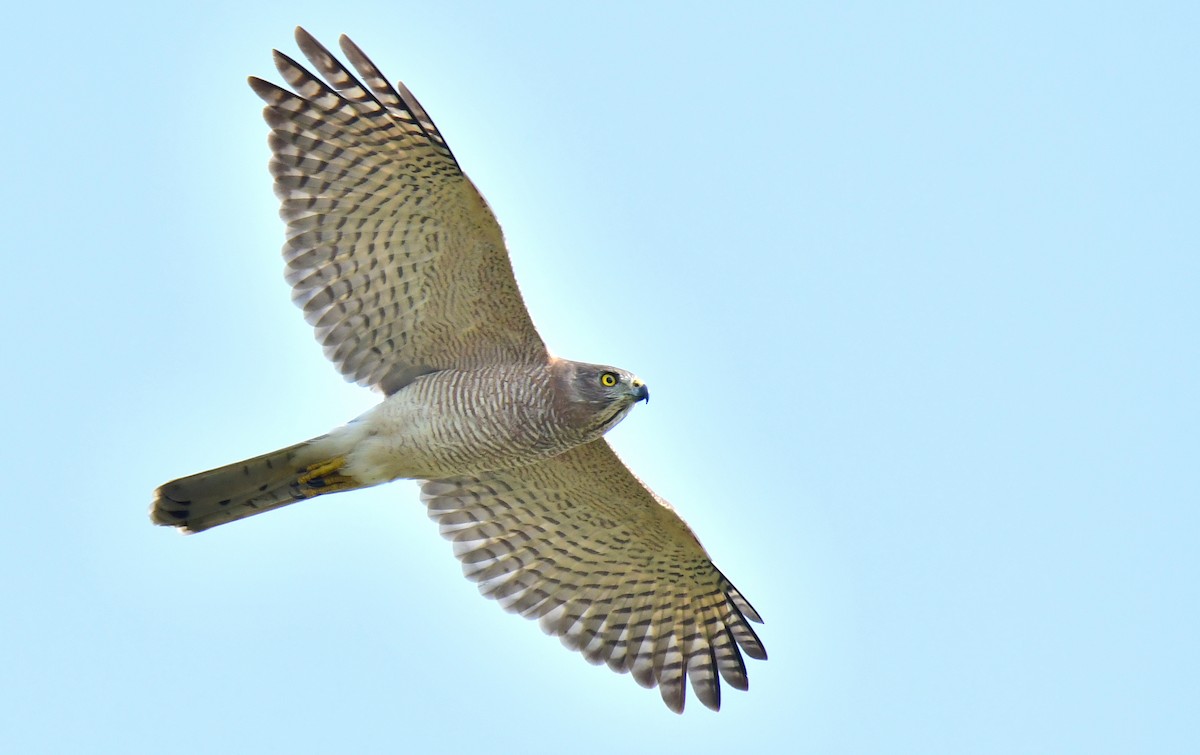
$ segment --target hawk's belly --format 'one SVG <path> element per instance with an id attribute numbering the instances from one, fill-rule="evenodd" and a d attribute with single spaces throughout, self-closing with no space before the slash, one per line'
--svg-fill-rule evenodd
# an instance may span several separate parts
<path id="1" fill-rule="evenodd" d="M 476 371 L 445 371 L 419 378 L 343 429 L 354 436 L 347 459 L 346 471 L 356 479 L 369 484 L 400 478 L 436 479 L 528 465 L 563 452 L 586 440 L 561 427 L 550 408 L 549 384 L 537 374 L 495 368 Z"/>

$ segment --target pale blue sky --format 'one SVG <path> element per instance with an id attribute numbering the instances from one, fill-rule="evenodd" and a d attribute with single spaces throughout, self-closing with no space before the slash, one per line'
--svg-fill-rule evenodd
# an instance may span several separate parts
<path id="1" fill-rule="evenodd" d="M 30 5 L 8 12 L 3 195 L 9 360 L 3 371 L 7 525 L 1 528 L 0 749 L 13 752 L 450 752 L 1189 753 L 1200 738 L 1197 583 L 1200 578 L 1200 355 L 1200 94 L 1200 14 L 1195 3 L 954 3 L 704 4 L 548 4 L 225 2 L 191 7 Z M 429 110 L 505 226 L 522 290 L 548 344 L 565 356 L 622 365 L 645 377 L 654 393 L 611 437 L 638 474 L 679 508 L 722 568 L 762 613 L 769 662 L 750 662 L 750 692 L 728 692 L 718 715 L 692 701 L 683 718 L 669 713 L 655 693 L 588 663 L 475 592 L 407 482 L 320 500 L 188 538 L 150 525 L 144 512 L 158 483 L 320 434 L 369 407 L 375 397 L 340 380 L 287 296 L 260 104 L 244 77 L 272 76 L 271 47 L 293 54 L 296 23 L 329 43 L 348 32 L 392 79 L 403 78 Z"/>

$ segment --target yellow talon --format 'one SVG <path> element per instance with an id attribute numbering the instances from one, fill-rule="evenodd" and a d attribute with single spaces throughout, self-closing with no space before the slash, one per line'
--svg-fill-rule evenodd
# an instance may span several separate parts
<path id="1" fill-rule="evenodd" d="M 326 476 L 338 471 L 345 464 L 345 457 L 338 456 L 326 462 L 314 464 L 309 466 L 304 474 L 299 477 L 298 482 L 301 484 L 306 484 L 315 479 L 326 477 Z"/>
<path id="2" fill-rule="evenodd" d="M 362 486 L 353 478 L 339 473 L 345 462 L 345 457 L 337 457 L 328 461 L 309 466 L 304 473 L 299 477 L 293 487 L 298 497 L 309 498 L 329 493 L 355 489 Z"/>
<path id="3" fill-rule="evenodd" d="M 321 485 L 317 486 L 312 485 L 299 487 L 298 492 L 304 499 L 342 491 L 357 489 L 362 486 L 352 478 L 338 475 L 320 478 Z"/>

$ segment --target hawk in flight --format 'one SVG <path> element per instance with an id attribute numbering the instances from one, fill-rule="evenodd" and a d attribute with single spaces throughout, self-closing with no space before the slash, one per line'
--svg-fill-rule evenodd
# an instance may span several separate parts
<path id="1" fill-rule="evenodd" d="M 757 612 L 716 567 L 683 519 L 621 463 L 603 436 L 649 395 L 646 384 L 628 370 L 553 357 L 534 327 L 516 285 L 500 226 L 426 112 L 403 84 L 391 85 L 360 49 L 344 35 L 340 46 L 357 75 L 301 28 L 296 42 L 320 77 L 276 50 L 273 60 L 290 90 L 251 76 L 249 85 L 265 101 L 274 185 L 287 226 L 286 277 L 327 355 L 346 378 L 382 392 L 382 402 L 358 418 L 322 436 L 258 457 L 170 482 L 157 489 L 151 511 L 153 522 L 193 533 L 323 494 L 352 490 L 402 478 L 420 480 L 422 499 L 471 580 L 506 609 L 532 619 L 590 661 L 627 673 L 645 687 L 658 686 L 668 708 L 683 711 L 687 679 L 703 705 L 719 709 L 721 680 L 739 690 L 748 686 L 744 656 L 767 658 L 748 621 L 762 622 Z"/>

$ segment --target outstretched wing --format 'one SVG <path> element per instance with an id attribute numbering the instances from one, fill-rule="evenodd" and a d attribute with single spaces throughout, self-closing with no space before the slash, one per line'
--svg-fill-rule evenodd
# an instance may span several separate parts
<path id="1" fill-rule="evenodd" d="M 325 81 L 276 50 L 275 65 L 294 93 L 252 76 L 249 84 L 267 104 L 263 114 L 270 126 L 271 168 L 287 229 L 287 279 L 325 351 L 346 378 L 391 394 L 419 375 L 437 369 L 480 366 L 497 362 L 544 362 L 548 355 L 519 294 L 499 225 L 478 191 L 464 174 L 432 120 L 402 84 L 393 88 L 369 59 L 344 35 L 339 42 L 363 83 L 303 29 L 296 28 L 298 46 Z"/>
<path id="2" fill-rule="evenodd" d="M 594 663 L 605 663 L 616 672 L 630 672 L 643 687 L 659 686 L 664 702 L 677 713 L 684 709 L 686 677 L 702 703 L 715 710 L 721 705 L 718 675 L 734 688 L 746 690 L 748 682 L 742 653 L 763 660 L 767 654 L 747 620 L 761 622 L 761 617 L 714 565 L 688 526 L 667 503 L 644 486 L 622 463 L 605 440 L 599 439 L 536 465 L 477 478 L 463 477 L 423 482 L 422 496 L 445 537 L 452 540 L 466 575 L 479 584 L 480 591 L 509 610 L 540 621 L 542 628 Z"/>

